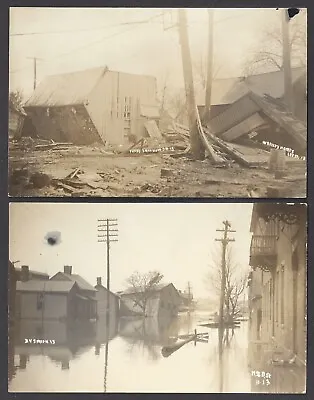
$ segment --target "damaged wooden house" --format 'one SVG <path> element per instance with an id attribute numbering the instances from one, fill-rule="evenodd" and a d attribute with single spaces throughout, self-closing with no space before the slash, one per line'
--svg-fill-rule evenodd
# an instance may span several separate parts
<path id="1" fill-rule="evenodd" d="M 115 146 L 133 143 L 141 138 L 149 135 L 145 126 L 148 122 L 152 125 L 157 126 L 159 118 L 159 109 L 157 101 L 157 86 L 155 77 L 112 71 L 105 66 L 92 69 L 46 77 L 37 87 L 30 99 L 25 103 L 25 110 L 30 117 L 40 137 L 58 142 L 67 142 L 79 145 L 86 145 L 98 142 Z"/>

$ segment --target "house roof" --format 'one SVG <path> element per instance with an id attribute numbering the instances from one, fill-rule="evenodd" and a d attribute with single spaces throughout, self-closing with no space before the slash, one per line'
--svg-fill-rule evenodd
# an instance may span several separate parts
<path id="1" fill-rule="evenodd" d="M 276 71 L 244 77 L 239 77 L 223 79 L 218 79 L 213 81 L 212 86 L 211 105 L 218 105 L 231 104 L 246 94 L 250 91 L 261 96 L 267 94 L 277 99 L 282 98 L 284 94 L 284 72 L 280 70 Z M 292 82 L 294 83 L 301 78 L 302 75 L 306 75 L 306 71 L 304 67 L 292 68 Z M 204 105 L 205 99 L 205 90 L 201 89 L 196 99 L 198 105 Z"/>
<path id="2" fill-rule="evenodd" d="M 37 87 L 30 99 L 26 102 L 25 107 L 43 106 L 46 107 L 72 105 L 79 104 L 83 104 L 99 80 L 105 73 L 107 69 L 105 66 L 96 68 L 68 73 L 56 75 L 47 76 Z"/>
<path id="3" fill-rule="evenodd" d="M 174 287 L 175 286 L 171 283 L 165 283 L 163 284 L 159 284 L 154 286 L 152 289 L 153 292 L 158 292 L 167 287 L 171 285 Z M 138 293 L 140 291 L 137 291 L 133 288 L 129 288 L 124 291 L 118 292 L 118 293 L 120 296 L 132 294 Z"/>
<path id="4" fill-rule="evenodd" d="M 57 275 L 61 275 L 67 279 L 67 280 L 71 280 L 72 282 L 76 282 L 78 286 L 81 290 L 84 290 L 96 292 L 96 289 L 83 278 L 80 275 L 76 274 L 67 274 L 63 272 L 59 272 L 51 278 L 51 280 Z"/>
<path id="5" fill-rule="evenodd" d="M 67 293 L 70 291 L 75 284 L 75 282 L 67 281 L 52 281 L 30 280 L 26 282 L 17 281 L 16 288 L 17 291 L 28 292 L 35 292 Z"/>
<path id="6" fill-rule="evenodd" d="M 95 285 L 94 287 L 97 291 L 102 290 L 106 291 L 107 293 L 107 288 L 102 285 Z M 119 297 L 119 295 L 115 293 L 114 293 L 109 290 L 110 295 L 112 295 L 116 297 Z"/>
<path id="7" fill-rule="evenodd" d="M 49 275 L 46 273 L 30 270 L 29 269 L 29 274 L 33 277 L 44 277 L 48 279 L 49 279 Z M 18 267 L 15 267 L 15 271 L 19 274 L 22 272 L 22 268 Z"/>

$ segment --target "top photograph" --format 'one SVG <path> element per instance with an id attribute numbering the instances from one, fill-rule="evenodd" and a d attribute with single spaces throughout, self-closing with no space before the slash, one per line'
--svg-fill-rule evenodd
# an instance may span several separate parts
<path id="1" fill-rule="evenodd" d="M 107 197 L 254 198 L 305 198 L 307 183 L 307 9 L 299 8 L 172 9 L 144 8 L 61 8 L 13 7 L 10 11 L 9 44 L 8 141 L 8 194 L 12 197 Z"/>

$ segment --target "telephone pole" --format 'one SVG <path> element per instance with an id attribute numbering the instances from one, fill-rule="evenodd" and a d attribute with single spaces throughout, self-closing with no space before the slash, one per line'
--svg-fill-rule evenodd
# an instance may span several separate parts
<path id="1" fill-rule="evenodd" d="M 179 36 L 180 40 L 183 71 L 185 86 L 186 97 L 188 112 L 189 121 L 190 141 L 191 151 L 195 159 L 204 159 L 205 153 L 204 147 L 199 136 L 196 122 L 197 120 L 196 106 L 194 89 L 193 76 L 192 64 L 190 51 L 188 34 L 186 10 L 184 9 L 178 9 L 178 20 Z"/>
<path id="2" fill-rule="evenodd" d="M 207 116 L 209 119 L 209 115 L 211 104 L 212 81 L 213 59 L 213 37 L 214 15 L 214 9 L 210 8 L 209 10 L 208 8 L 208 43 L 207 66 L 207 74 L 206 87 L 205 104 L 205 108 L 203 118 L 206 121 Z"/>
<path id="3" fill-rule="evenodd" d="M 294 112 L 293 95 L 292 81 L 291 64 L 291 45 L 289 35 L 289 17 L 287 9 L 281 9 L 282 25 L 282 31 L 283 53 L 283 61 L 284 83 L 284 97 L 286 105 L 292 114 Z"/>
<path id="4" fill-rule="evenodd" d="M 226 276 L 226 252 L 227 246 L 229 242 L 235 241 L 235 239 L 228 238 L 228 234 L 231 233 L 236 232 L 235 230 L 231 230 L 231 224 L 228 220 L 224 220 L 226 221 L 223 221 L 224 229 L 218 229 L 215 231 L 219 232 L 223 232 L 223 238 L 217 239 L 214 240 L 217 241 L 222 242 L 222 262 L 221 266 L 222 272 L 221 284 L 220 303 L 220 311 L 219 316 L 220 328 L 224 327 L 223 326 L 224 318 L 224 306 L 225 298 Z"/>
<path id="5" fill-rule="evenodd" d="M 106 311 L 107 317 L 109 320 L 109 302 L 110 280 L 110 242 L 117 242 L 118 232 L 117 225 L 118 227 L 117 219 L 110 219 L 98 219 L 98 243 L 106 243 L 107 265 L 107 303 L 107 309 Z"/>
<path id="6" fill-rule="evenodd" d="M 187 286 L 188 290 L 188 304 L 190 308 L 192 301 L 191 292 L 192 294 L 191 289 L 191 285 L 189 281 Z"/>
<path id="7" fill-rule="evenodd" d="M 37 86 L 37 61 L 39 60 L 43 60 L 37 57 L 27 57 L 28 59 L 32 59 L 33 61 L 33 86 L 34 92 Z"/>

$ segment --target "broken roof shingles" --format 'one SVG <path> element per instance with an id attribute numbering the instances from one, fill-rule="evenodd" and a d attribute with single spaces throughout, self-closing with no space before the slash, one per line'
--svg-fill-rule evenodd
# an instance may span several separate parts
<path id="1" fill-rule="evenodd" d="M 213 81 L 212 86 L 211 104 L 215 105 L 232 104 L 248 92 L 251 91 L 261 96 L 267 94 L 278 99 L 284 95 L 284 78 L 283 71 L 275 71 L 266 73 L 248 76 L 247 78 L 242 77 L 219 79 Z M 307 73 L 304 67 L 299 67 L 297 68 L 292 68 L 292 80 L 294 83 Z M 203 88 L 197 97 L 197 104 L 201 105 L 204 104 L 205 98 L 205 92 Z"/>
<path id="2" fill-rule="evenodd" d="M 65 293 L 69 293 L 72 288 L 75 284 L 75 282 L 65 281 L 51 281 L 31 280 L 24 282 L 18 281 L 16 285 L 16 290 L 26 292 L 44 292 Z"/>
<path id="3" fill-rule="evenodd" d="M 26 102 L 25 107 L 32 107 L 41 106 L 46 107 L 59 106 L 83 104 L 87 100 L 88 96 L 94 88 L 101 77 L 107 70 L 104 66 L 96 68 L 64 74 L 48 76 L 39 84 L 30 99 Z"/>

